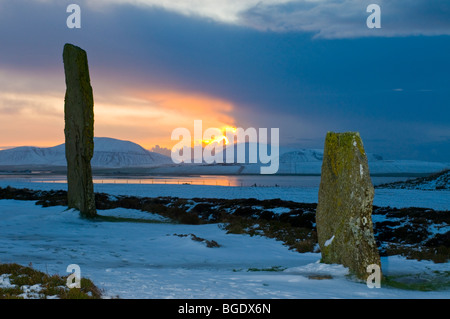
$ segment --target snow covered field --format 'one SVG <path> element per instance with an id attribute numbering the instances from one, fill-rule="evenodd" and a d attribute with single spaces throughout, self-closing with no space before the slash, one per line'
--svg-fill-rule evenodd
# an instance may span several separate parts
<path id="1" fill-rule="evenodd" d="M 38 270 L 65 275 L 68 264 L 79 264 L 82 276 L 92 279 L 96 285 L 105 290 L 105 297 L 138 298 L 450 298 L 450 290 L 429 292 L 403 290 L 386 287 L 369 289 L 365 283 L 357 282 L 346 276 L 348 270 L 338 265 L 319 264 L 320 253 L 299 253 L 290 250 L 279 241 L 258 236 L 227 234 L 218 224 L 198 225 L 182 225 L 168 223 L 156 215 L 146 214 L 147 218 L 154 218 L 158 223 L 96 222 L 80 219 L 78 212 L 66 211 L 64 206 L 43 208 L 30 201 L 0 200 L 0 217 L 2 229 L 0 236 L 0 263 L 12 262 L 27 265 L 31 262 Z M 317 188 L 247 187 L 234 187 L 179 185 L 132 185 L 96 184 L 95 191 L 119 195 L 236 198 L 246 198 L 253 197 L 259 199 L 278 198 L 303 202 L 317 202 Z M 380 190 L 376 190 L 375 205 L 403 207 L 418 206 L 439 209 L 450 209 L 450 195 L 448 191 Z M 418 273 L 450 270 L 449 264 L 435 264 L 429 261 L 408 260 L 398 256 L 382 257 L 382 269 L 385 275 Z M 0 186 L 25 187 L 33 189 L 66 189 L 66 184 L 16 182 L 1 180 Z M 98 212 L 103 215 L 123 216 L 142 218 L 143 212 L 121 208 Z M 176 236 L 194 234 L 198 237 L 216 241 L 221 247 L 209 248 L 204 242 L 194 241 L 188 236 Z M 330 279 L 317 280 L 309 278 L 317 275 L 334 277 Z M 248 271 L 265 269 L 280 271 Z"/>

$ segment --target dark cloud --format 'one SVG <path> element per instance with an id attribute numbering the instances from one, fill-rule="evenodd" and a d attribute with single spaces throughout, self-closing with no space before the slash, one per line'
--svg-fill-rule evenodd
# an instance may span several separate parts
<path id="1" fill-rule="evenodd" d="M 38 82 L 36 90 L 52 89 L 58 79 L 63 80 L 62 50 L 64 43 L 71 42 L 84 48 L 88 53 L 94 92 L 104 98 L 130 89 L 143 90 L 169 89 L 203 93 L 229 101 L 236 105 L 235 115 L 242 123 L 262 127 L 280 127 L 281 136 L 286 138 L 286 143 L 305 142 L 310 147 L 322 147 L 322 140 L 327 130 L 358 130 L 367 138 L 369 147 L 383 150 L 381 139 L 392 141 L 383 152 L 394 152 L 402 144 L 404 151 L 419 157 L 426 157 L 416 152 L 419 141 L 412 142 L 411 136 L 426 135 L 431 144 L 435 136 L 423 133 L 429 129 L 449 127 L 450 112 L 448 108 L 450 89 L 448 85 L 450 41 L 448 36 L 405 36 L 413 34 L 432 35 L 450 33 L 447 2 L 441 1 L 385 1 L 379 1 L 382 7 L 382 32 L 387 37 L 364 37 L 368 30 L 365 26 L 365 2 L 356 7 L 354 1 L 302 2 L 273 6 L 261 5 L 242 11 L 238 24 L 226 24 L 209 19 L 190 17 L 159 9 L 126 4 L 109 6 L 104 10 L 94 9 L 82 2 L 82 28 L 78 30 L 66 28 L 66 8 L 70 1 L 0 1 L 0 68 L 30 73 Z M 56 90 L 63 92 L 65 86 L 59 85 Z M 443 154 L 450 158 L 448 149 Z"/>
<path id="2" fill-rule="evenodd" d="M 261 3 L 241 13 L 241 23 L 250 27 L 262 30 L 312 32 L 315 37 L 324 38 L 386 37 L 420 35 L 450 35 L 450 3 L 445 0 L 430 1 L 426 0 L 380 0 L 376 1 L 368 0 L 334 0 L 329 1 L 299 1 L 277 4 L 267 4 Z M 366 19 L 372 13 L 367 13 L 368 4 L 378 4 L 381 8 L 381 29 L 368 29 L 366 23 Z"/>

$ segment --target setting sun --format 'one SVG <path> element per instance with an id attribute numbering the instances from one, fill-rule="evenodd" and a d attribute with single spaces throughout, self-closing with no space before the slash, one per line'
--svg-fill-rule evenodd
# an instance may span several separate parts
<path id="1" fill-rule="evenodd" d="M 226 135 L 227 131 L 230 132 L 235 133 L 237 130 L 237 128 L 233 126 L 224 126 L 220 129 L 223 135 L 215 136 L 211 137 L 213 138 L 208 139 L 198 140 L 193 143 L 198 144 L 200 144 L 201 141 L 202 146 L 204 146 L 216 143 L 221 143 L 223 142 L 227 146 L 230 142 Z"/>

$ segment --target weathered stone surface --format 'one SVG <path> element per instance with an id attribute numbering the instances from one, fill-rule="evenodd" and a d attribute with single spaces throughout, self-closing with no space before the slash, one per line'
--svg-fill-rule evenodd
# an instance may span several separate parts
<path id="1" fill-rule="evenodd" d="M 322 255 L 322 262 L 342 264 L 360 279 L 368 278 L 367 266 L 373 264 L 381 265 L 379 255 L 373 233 L 373 227 L 371 215 L 374 191 L 369 172 L 368 162 L 359 133 L 355 132 L 339 133 L 329 132 L 326 136 L 316 217 L 318 240 Z"/>
<path id="2" fill-rule="evenodd" d="M 68 206 L 79 210 L 81 214 L 87 217 L 92 217 L 96 216 L 95 200 L 94 196 L 91 165 L 90 162 L 92 158 L 94 150 L 94 109 L 93 94 L 90 79 L 86 52 L 80 48 L 67 43 L 64 47 L 63 56 L 66 86 L 65 105 L 65 148 L 67 164 L 68 194 Z"/>

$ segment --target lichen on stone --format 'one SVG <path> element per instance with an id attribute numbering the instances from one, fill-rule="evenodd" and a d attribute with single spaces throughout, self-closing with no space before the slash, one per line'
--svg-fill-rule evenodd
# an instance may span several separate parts
<path id="1" fill-rule="evenodd" d="M 90 82 L 89 72 L 86 52 L 80 48 L 67 43 L 64 47 L 63 56 L 66 85 L 65 104 L 64 108 L 65 118 L 65 137 L 66 141 L 65 146 L 67 165 L 68 195 L 68 207 L 78 209 L 82 215 L 86 217 L 95 217 L 96 213 L 95 200 L 93 188 L 92 173 L 90 162 L 93 156 L 94 150 L 94 105 L 92 88 Z"/>
<path id="2" fill-rule="evenodd" d="M 322 254 L 322 260 L 327 263 L 340 263 L 347 267 L 360 278 L 366 277 L 366 263 L 381 265 L 373 234 L 373 226 L 371 220 L 372 203 L 374 194 L 374 190 L 370 178 L 367 158 L 359 133 L 355 132 L 339 133 L 329 132 L 326 137 L 322 167 L 321 181 L 319 189 L 319 200 L 317 208 L 316 221 L 318 233 L 318 239 Z M 327 241 L 334 236 L 332 245 Z"/>

